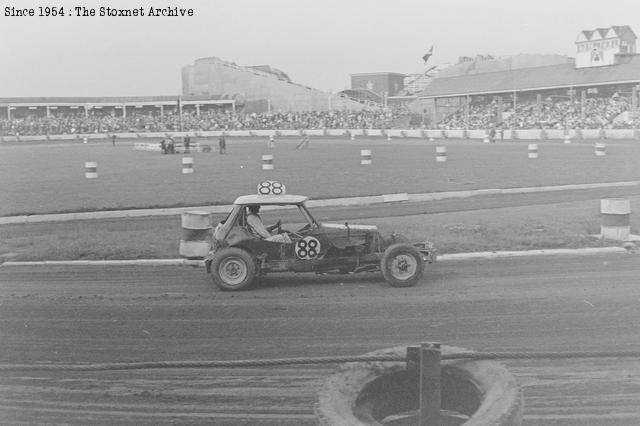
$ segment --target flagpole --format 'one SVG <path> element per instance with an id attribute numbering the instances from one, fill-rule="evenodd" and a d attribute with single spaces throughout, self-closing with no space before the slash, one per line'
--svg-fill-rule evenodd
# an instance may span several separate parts
<path id="1" fill-rule="evenodd" d="M 178 100 L 179 112 L 179 116 L 180 130 L 182 133 L 183 129 L 183 125 L 182 110 L 182 106 L 181 95 L 180 94 Z"/>

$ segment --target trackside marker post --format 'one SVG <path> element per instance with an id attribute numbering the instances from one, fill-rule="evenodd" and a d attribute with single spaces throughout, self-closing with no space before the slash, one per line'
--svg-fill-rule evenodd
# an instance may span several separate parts
<path id="1" fill-rule="evenodd" d="M 361 159 L 361 165 L 371 165 L 372 163 L 372 155 L 371 150 L 362 150 L 360 151 Z"/>
<path id="2" fill-rule="evenodd" d="M 600 207 L 601 219 L 601 238 L 622 241 L 629 239 L 630 235 L 630 226 L 631 204 L 629 199 L 621 198 L 610 198 L 606 199 L 601 199 Z"/>
<path id="3" fill-rule="evenodd" d="M 528 144 L 528 158 L 531 159 L 537 159 L 538 157 L 538 145 L 536 144 Z"/>
<path id="4" fill-rule="evenodd" d="M 411 375 L 417 379 L 419 392 L 419 426 L 440 426 L 441 394 L 441 351 L 439 343 L 423 343 L 420 347 L 416 346 L 408 346 L 406 358 L 407 362 L 406 369 Z"/>
<path id="5" fill-rule="evenodd" d="M 209 239 L 209 235 L 212 228 L 210 222 L 209 213 L 202 211 L 192 211 L 181 213 L 182 236 L 179 246 L 179 253 L 181 257 L 189 259 L 202 259 L 207 255 L 210 249 Z"/>
<path id="6" fill-rule="evenodd" d="M 440 366 L 441 358 L 440 343 L 422 343 L 420 349 L 420 395 L 419 399 L 420 403 L 420 407 L 419 426 L 440 426 L 441 392 L 441 370 Z"/>
<path id="7" fill-rule="evenodd" d="M 605 156 L 606 154 L 606 144 L 601 142 L 597 142 L 596 144 L 595 142 L 595 155 L 598 156 Z"/>
<path id="8" fill-rule="evenodd" d="M 194 172 L 193 165 L 193 158 L 189 157 L 183 157 L 182 160 L 182 174 L 191 174 Z"/>
<path id="9" fill-rule="evenodd" d="M 273 159 L 273 155 L 269 154 L 262 156 L 262 170 L 273 170 L 274 168 Z"/>
<path id="10" fill-rule="evenodd" d="M 94 179 L 98 177 L 97 170 L 97 163 L 95 162 L 85 162 L 85 178 L 90 179 Z"/>
<path id="11" fill-rule="evenodd" d="M 436 162 L 446 162 L 447 160 L 447 151 L 445 146 L 436 146 Z"/>

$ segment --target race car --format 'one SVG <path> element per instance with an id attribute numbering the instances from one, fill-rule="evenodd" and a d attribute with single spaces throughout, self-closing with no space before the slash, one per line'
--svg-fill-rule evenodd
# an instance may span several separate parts
<path id="1" fill-rule="evenodd" d="M 232 210 L 225 219 L 218 224 L 213 232 L 210 253 L 204 258 L 206 269 L 214 283 L 223 290 L 243 290 L 251 286 L 257 276 L 273 272 L 314 272 L 319 274 L 332 273 L 348 274 L 369 271 L 380 271 L 392 287 L 407 287 L 415 285 L 420 279 L 424 270 L 424 264 L 434 262 L 437 256 L 435 246 L 428 241 L 413 243 L 395 232 L 382 236 L 376 226 L 345 223 L 340 224 L 319 222 L 312 215 L 306 206 L 307 196 L 287 194 L 285 186 L 279 182 L 265 181 L 258 185 L 258 194 L 241 196 L 235 200 Z M 251 217 L 257 209 L 256 205 L 265 209 L 288 208 L 300 214 L 299 223 L 295 230 L 284 230 L 280 221 L 271 227 L 272 232 L 262 236 L 254 229 L 256 217 Z"/>

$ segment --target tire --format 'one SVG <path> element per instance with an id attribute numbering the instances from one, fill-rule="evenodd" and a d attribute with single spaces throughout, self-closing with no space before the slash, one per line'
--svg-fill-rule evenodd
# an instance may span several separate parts
<path id="1" fill-rule="evenodd" d="M 400 243 L 389 246 L 385 251 L 382 257 L 380 267 L 383 276 L 388 283 L 393 287 L 408 287 L 413 286 L 419 281 L 423 274 L 424 270 L 424 265 L 421 254 L 416 248 L 408 244 Z"/>
<path id="2" fill-rule="evenodd" d="M 227 291 L 233 291 L 244 290 L 250 287 L 253 283 L 256 273 L 256 265 L 252 256 L 247 252 L 239 248 L 232 247 L 223 249 L 214 255 L 211 264 L 211 276 L 214 283 L 221 289 Z"/>

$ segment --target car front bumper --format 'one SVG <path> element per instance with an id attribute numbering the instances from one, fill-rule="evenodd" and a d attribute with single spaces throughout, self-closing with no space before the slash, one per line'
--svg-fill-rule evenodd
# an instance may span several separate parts
<path id="1" fill-rule="evenodd" d="M 424 241 L 426 242 L 413 243 L 413 246 L 422 254 L 424 262 L 431 263 L 435 262 L 437 258 L 437 251 L 434 245 L 428 241 Z"/>

